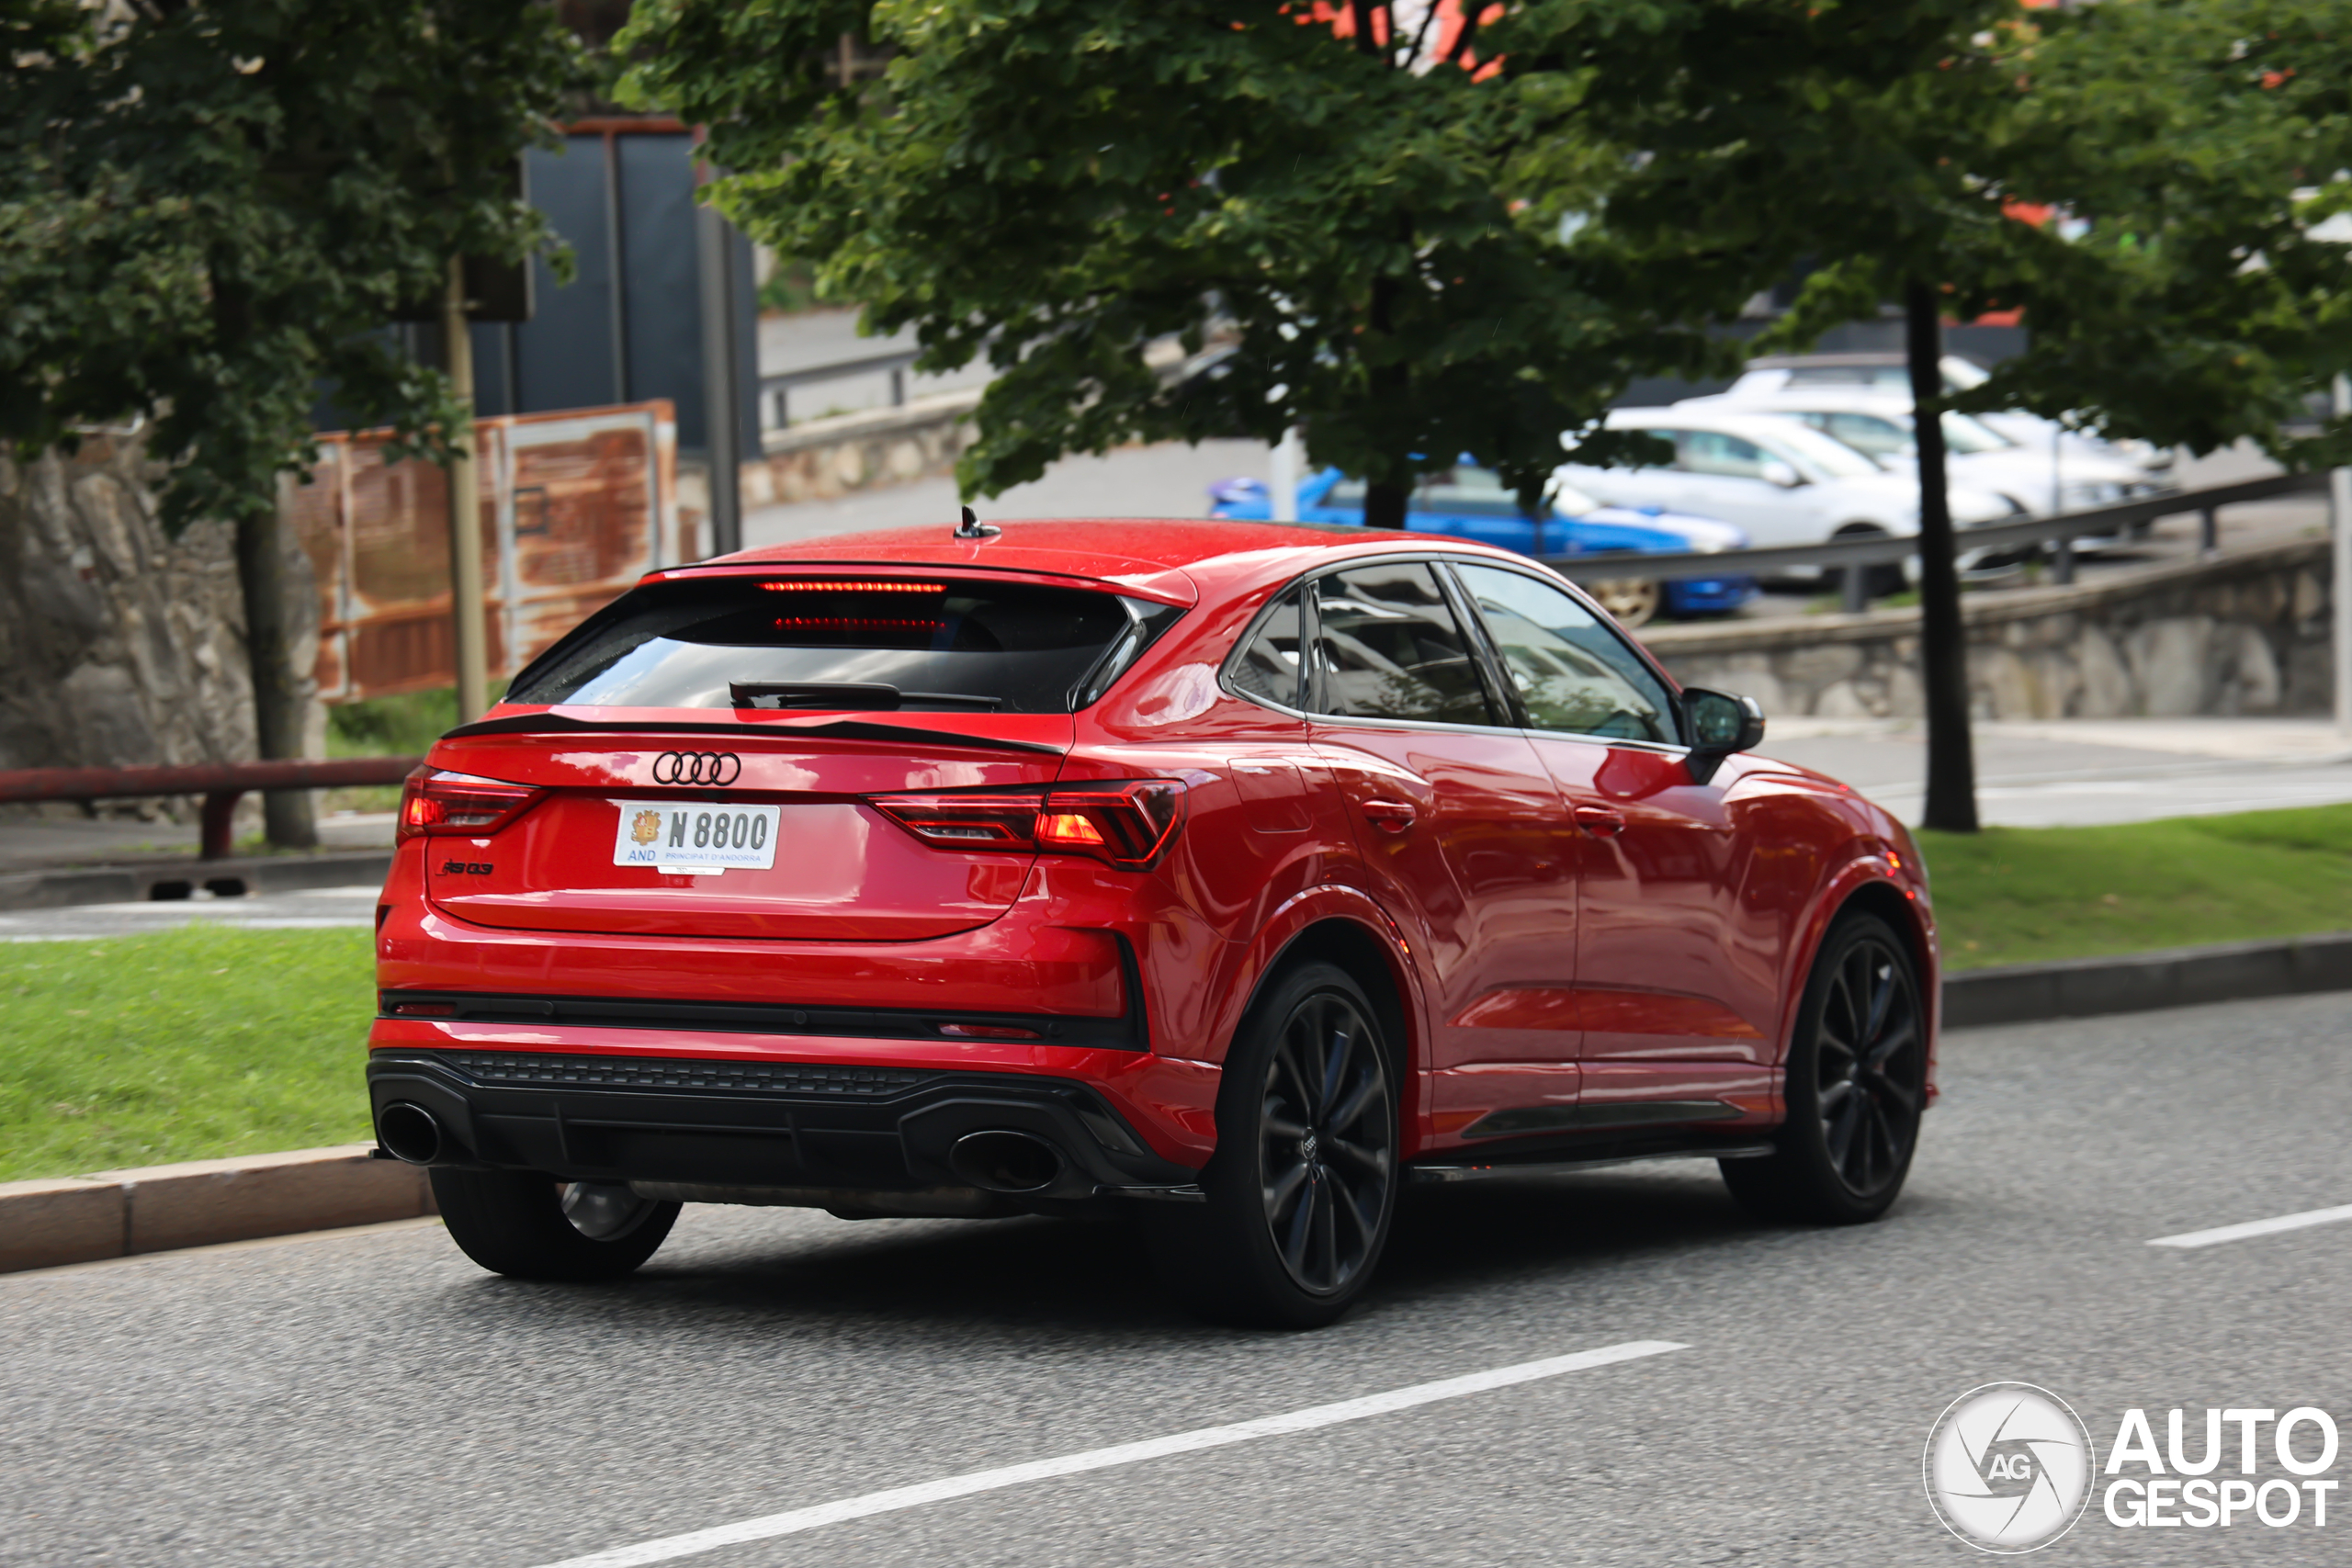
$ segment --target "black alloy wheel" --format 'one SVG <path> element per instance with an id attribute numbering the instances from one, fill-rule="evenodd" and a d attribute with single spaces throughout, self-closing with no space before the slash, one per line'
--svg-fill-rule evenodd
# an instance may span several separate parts
<path id="1" fill-rule="evenodd" d="M 1915 1142 L 1924 1099 L 1925 1062 L 1923 1019 L 1905 961 L 1890 942 L 1864 935 L 1849 944 L 1830 978 L 1816 1032 L 1814 1099 L 1828 1158 L 1847 1190 L 1860 1199 L 1872 1197 L 1903 1177 Z"/>
<path id="2" fill-rule="evenodd" d="M 1377 1267 L 1392 1223 L 1399 1183 L 1397 1069 L 1374 1007 L 1351 975 L 1325 962 L 1295 964 L 1267 981 L 1226 1056 L 1217 1108 L 1218 1147 L 1201 1178 L 1205 1203 L 1142 1205 L 1162 1280 L 1205 1317 L 1246 1325 L 1295 1329 L 1335 1322 L 1361 1296 Z"/>
<path id="3" fill-rule="evenodd" d="M 1785 1093 L 1787 1116 L 1770 1157 L 1722 1161 L 1721 1169 L 1735 1197 L 1758 1216 L 1811 1223 L 1850 1224 L 1875 1220 L 1897 1197 L 1913 1158 L 1927 1096 L 1927 1020 L 1910 949 L 1884 919 L 1854 912 L 1840 918 L 1825 941 L 1804 993 L 1788 1061 Z"/>
<path id="4" fill-rule="evenodd" d="M 1393 1096 L 1373 1024 L 1351 997 L 1329 990 L 1313 993 L 1298 1003 L 1283 1024 L 1267 1065 L 1259 1134 L 1260 1180 L 1266 1223 L 1284 1268 L 1300 1290 L 1324 1296 L 1346 1288 L 1374 1257 L 1395 1179 Z"/>

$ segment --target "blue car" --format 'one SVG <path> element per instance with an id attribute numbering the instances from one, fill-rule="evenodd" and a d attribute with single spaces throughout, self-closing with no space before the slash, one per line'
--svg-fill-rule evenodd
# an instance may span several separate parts
<path id="1" fill-rule="evenodd" d="M 1604 506 L 1573 489 L 1555 486 L 1548 509 L 1530 520 L 1495 471 L 1465 462 L 1422 478 L 1410 500 L 1407 528 L 1469 539 L 1538 557 L 1627 550 L 1659 554 L 1744 548 L 1749 541 L 1742 530 L 1720 521 L 1656 510 Z M 1624 626 L 1639 626 L 1661 612 L 1677 616 L 1731 612 L 1755 595 L 1758 586 L 1751 576 L 1729 575 L 1667 580 L 1629 578 L 1588 585 L 1597 600 Z M 1303 523 L 1361 525 L 1366 486 L 1333 468 L 1308 477 L 1297 488 L 1297 517 Z M 1265 521 L 1272 516 L 1269 487 L 1255 478 L 1235 478 L 1210 486 L 1211 517 Z"/>

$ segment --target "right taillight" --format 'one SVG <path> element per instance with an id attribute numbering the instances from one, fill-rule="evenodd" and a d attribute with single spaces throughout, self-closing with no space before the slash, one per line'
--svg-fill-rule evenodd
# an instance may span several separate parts
<path id="1" fill-rule="evenodd" d="M 923 841 L 943 848 L 1073 853 L 1098 859 L 1123 869 L 1148 868 L 1175 836 L 1182 818 L 1184 785 L 1176 780 L 1151 779 L 1032 792 L 951 793 L 869 796 L 868 803 Z"/>
<path id="2" fill-rule="evenodd" d="M 538 788 L 425 767 L 416 770 L 404 781 L 395 839 L 401 840 L 426 835 L 488 836 L 510 821 L 545 793 Z"/>

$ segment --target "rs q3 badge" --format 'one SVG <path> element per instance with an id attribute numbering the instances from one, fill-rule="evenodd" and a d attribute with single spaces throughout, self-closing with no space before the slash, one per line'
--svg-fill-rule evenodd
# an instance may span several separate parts
<path id="1" fill-rule="evenodd" d="M 640 845 L 651 843 L 660 835 L 662 819 L 660 811 L 645 810 L 636 814 L 631 825 L 630 835 L 635 842 Z"/>

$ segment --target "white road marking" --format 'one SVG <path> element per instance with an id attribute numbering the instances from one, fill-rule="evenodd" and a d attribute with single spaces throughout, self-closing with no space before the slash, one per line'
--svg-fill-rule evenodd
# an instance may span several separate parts
<path id="1" fill-rule="evenodd" d="M 2352 1220 L 2352 1205 L 2344 1205 L 2152 1239 L 2146 1245 L 2182 1248 L 2195 1248 L 2329 1224 Z"/>
<path id="2" fill-rule="evenodd" d="M 1246 1422 L 1205 1428 L 887 1490 L 569 1559 L 547 1568 L 638 1568 L 727 1547 L 808 1530 L 837 1522 L 922 1506 L 988 1491 L 1265 1438 L 1296 1433 L 1521 1383 L 1686 1348 L 1674 1341 L 1633 1341 L 1596 1349 L 1509 1366 Z"/>

